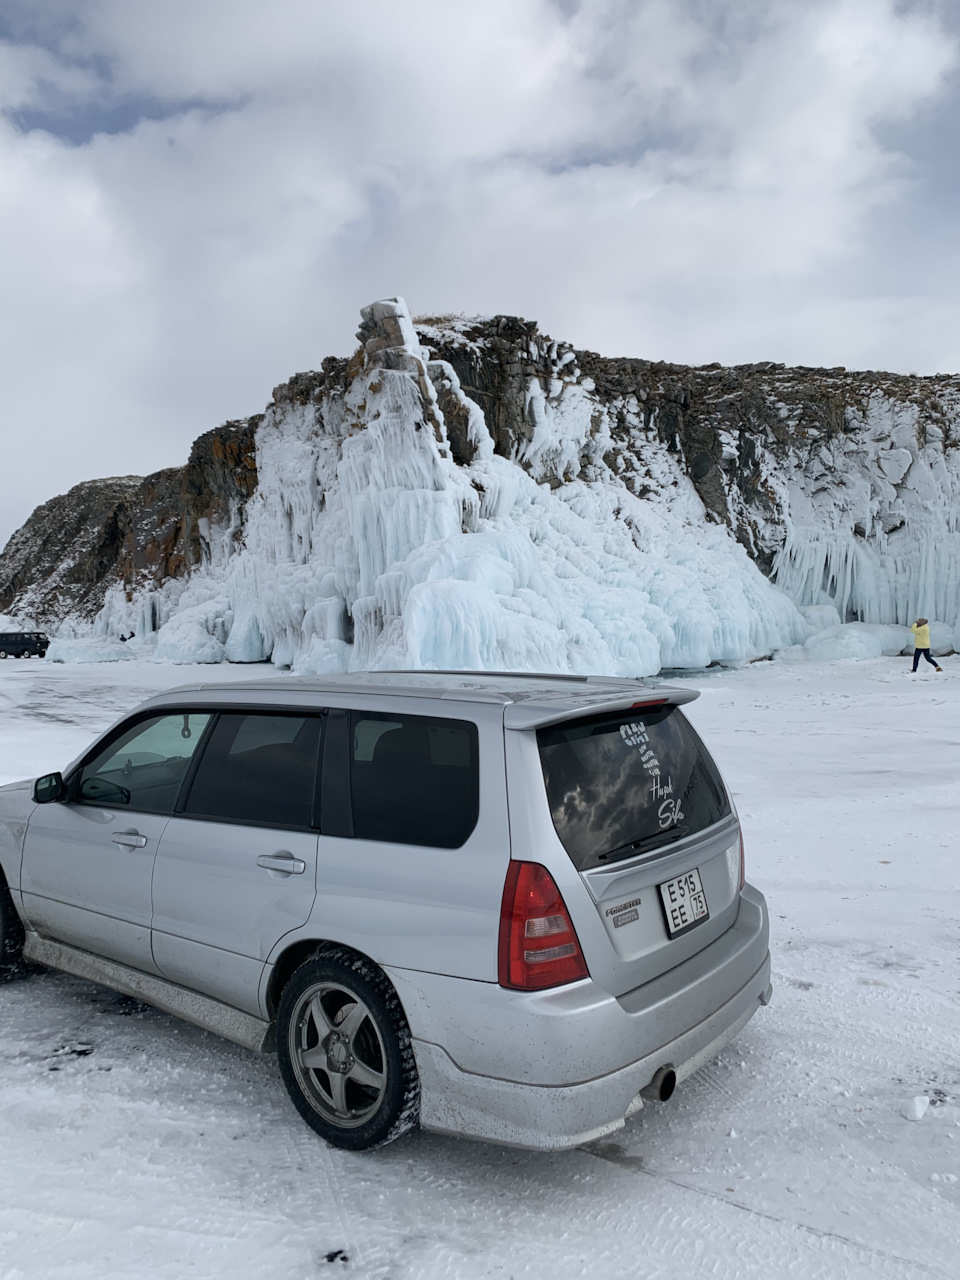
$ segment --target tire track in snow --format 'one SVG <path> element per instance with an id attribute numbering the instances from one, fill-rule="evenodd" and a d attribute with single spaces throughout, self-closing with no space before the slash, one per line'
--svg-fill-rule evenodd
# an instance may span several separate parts
<path id="1" fill-rule="evenodd" d="M 872 1268 L 866 1274 L 888 1280 L 906 1280 L 918 1276 L 929 1276 L 944 1280 L 951 1280 L 952 1274 L 943 1269 L 897 1255 L 835 1232 L 790 1220 L 768 1211 L 758 1209 L 705 1188 L 698 1187 L 674 1176 L 643 1166 L 642 1158 L 624 1153 L 614 1146 L 583 1149 L 596 1158 L 660 1182 L 665 1182 L 681 1190 L 770 1223 L 785 1230 L 785 1234 L 802 1233 L 821 1240 L 835 1242 L 851 1250 Z M 876 1271 L 875 1266 L 876 1260 L 893 1265 L 895 1270 Z M 802 1273 L 806 1280 L 812 1280 L 815 1274 L 805 1269 Z M 846 1280 L 852 1280 L 853 1273 L 845 1267 L 843 1274 Z M 714 1275 L 723 1276 L 723 1270 L 714 1269 Z M 784 1261 L 781 1265 L 792 1270 L 792 1266 Z M 739 1275 L 739 1271 L 729 1272 L 732 1277 Z"/>

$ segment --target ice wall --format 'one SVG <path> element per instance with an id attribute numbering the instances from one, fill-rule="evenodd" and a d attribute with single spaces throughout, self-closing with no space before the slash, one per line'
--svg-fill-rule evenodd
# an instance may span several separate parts
<path id="1" fill-rule="evenodd" d="M 857 409 L 848 409 L 843 433 L 819 445 L 805 463 L 800 458 L 786 476 L 784 512 L 785 540 L 774 566 L 775 580 L 793 598 L 804 604 L 833 603 L 842 617 L 877 623 L 907 623 L 921 615 L 953 624 L 960 614 L 960 460 L 956 449 L 945 448 L 944 428 L 921 420 L 919 404 L 874 393 Z"/>
<path id="2" fill-rule="evenodd" d="M 702 501 L 675 456 L 651 440 L 646 463 L 659 474 L 660 485 L 651 498 L 636 496 L 603 459 L 611 446 L 607 411 L 562 352 L 546 389 L 534 379 L 527 388 L 525 432 L 511 458 L 497 453 L 480 408 L 463 394 L 454 368 L 422 348 L 402 298 L 365 307 L 360 335 L 362 350 L 341 380 L 318 384 L 313 394 L 271 405 L 256 433 L 257 490 L 247 504 L 243 537 L 233 553 L 155 591 L 109 597 L 97 629 L 106 636 L 132 628 L 146 642 L 156 628 L 156 655 L 173 661 L 265 660 L 304 672 L 396 667 L 547 670 L 634 675 L 750 659 L 807 639 L 810 630 L 786 595 L 767 581 L 725 527 L 707 522 Z M 458 447 L 471 461 L 454 460 L 445 414 L 457 422 Z"/>

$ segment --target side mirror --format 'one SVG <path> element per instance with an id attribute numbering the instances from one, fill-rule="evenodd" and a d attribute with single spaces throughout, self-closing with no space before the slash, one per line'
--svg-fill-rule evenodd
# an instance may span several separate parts
<path id="1" fill-rule="evenodd" d="M 66 789 L 62 775 L 58 771 L 36 779 L 33 790 L 33 801 L 38 804 L 43 804 L 61 800 L 66 795 Z"/>

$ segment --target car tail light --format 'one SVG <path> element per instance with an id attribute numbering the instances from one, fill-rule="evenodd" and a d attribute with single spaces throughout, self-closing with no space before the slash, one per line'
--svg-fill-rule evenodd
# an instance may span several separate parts
<path id="1" fill-rule="evenodd" d="M 585 960 L 573 925 L 562 897 L 551 875 L 542 865 L 530 862 L 510 861 L 502 899 L 499 939 L 498 979 L 501 986 L 521 990 L 539 990 L 572 982 L 588 976 Z"/>
<path id="2" fill-rule="evenodd" d="M 739 835 L 740 864 L 739 883 L 740 890 L 743 889 L 745 882 L 745 858 L 743 834 L 741 829 Z"/>

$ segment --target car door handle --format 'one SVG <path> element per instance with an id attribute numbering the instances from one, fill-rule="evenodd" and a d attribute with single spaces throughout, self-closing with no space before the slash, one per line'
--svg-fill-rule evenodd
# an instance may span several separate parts
<path id="1" fill-rule="evenodd" d="M 288 875 L 295 874 L 303 874 L 307 868 L 305 862 L 288 853 L 279 853 L 271 855 L 260 855 L 257 859 L 257 865 L 272 872 L 277 872 Z"/>
<path id="2" fill-rule="evenodd" d="M 129 848 L 144 848 L 147 844 L 147 837 L 134 830 L 116 832 L 112 833 L 111 838 L 112 842 L 118 845 Z"/>

